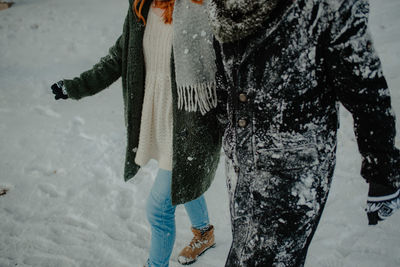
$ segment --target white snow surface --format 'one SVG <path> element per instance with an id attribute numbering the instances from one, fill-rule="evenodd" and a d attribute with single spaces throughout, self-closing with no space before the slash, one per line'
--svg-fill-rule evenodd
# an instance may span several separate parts
<path id="1" fill-rule="evenodd" d="M 51 84 L 63 78 L 71 78 L 89 68 L 103 56 L 121 33 L 123 21 L 128 7 L 128 0 L 14 0 L 15 5 L 0 13 L 0 189 L 8 189 L 8 193 L 0 197 L 0 267 L 17 266 L 64 267 L 81 266 L 112 267 L 142 266 L 148 255 L 150 231 L 145 212 L 145 202 L 157 170 L 157 165 L 153 162 L 141 170 L 134 182 L 124 183 L 122 176 L 126 141 L 120 80 L 98 95 L 78 101 L 54 101 L 50 88 Z M 378 226 L 368 226 L 364 210 L 368 187 L 359 174 L 361 163 L 353 131 L 351 115 L 342 108 L 336 171 L 327 205 L 307 257 L 306 267 L 378 267 L 400 267 L 400 211 Z M 400 117 L 400 0 L 371 0 L 370 29 L 383 64 L 384 73 L 391 89 L 394 112 Z M 213 184 L 206 194 L 210 218 L 215 229 L 217 247 L 206 252 L 192 267 L 223 267 L 231 242 L 231 234 L 223 157 Z M 179 206 L 176 211 L 177 237 L 170 266 L 180 266 L 176 259 L 180 249 L 191 240 L 190 223 L 183 207 Z"/>

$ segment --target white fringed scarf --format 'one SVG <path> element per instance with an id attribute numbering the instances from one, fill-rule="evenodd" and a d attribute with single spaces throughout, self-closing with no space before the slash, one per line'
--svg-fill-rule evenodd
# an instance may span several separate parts
<path id="1" fill-rule="evenodd" d="M 211 28 L 209 24 L 208 14 L 206 9 L 207 5 L 207 0 L 203 1 L 202 5 L 196 4 L 189 0 L 175 0 L 173 16 L 173 27 L 174 31 L 173 42 L 173 49 L 177 89 L 178 93 L 178 108 L 191 112 L 201 111 L 202 116 L 217 106 L 217 101 L 215 75 L 216 70 L 215 61 L 215 54 L 212 43 L 213 38 Z"/>

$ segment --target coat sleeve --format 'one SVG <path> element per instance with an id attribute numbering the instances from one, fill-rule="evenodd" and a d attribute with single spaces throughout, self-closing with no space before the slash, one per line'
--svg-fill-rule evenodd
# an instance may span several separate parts
<path id="1" fill-rule="evenodd" d="M 67 79 L 63 80 L 69 97 L 73 99 L 78 99 L 95 94 L 108 87 L 114 82 L 121 76 L 122 64 L 122 34 L 117 40 L 115 44 L 109 49 L 109 53 L 104 57 L 102 57 L 98 63 L 93 66 L 90 70 L 84 72 L 78 77 L 74 78 L 70 80 Z"/>
<path id="2" fill-rule="evenodd" d="M 400 152 L 394 145 L 395 139 L 395 119 L 391 104 L 390 93 L 385 79 L 383 75 L 380 61 L 373 47 L 371 39 L 367 29 L 369 9 L 368 0 L 356 0 L 354 1 L 344 1 L 338 12 L 334 13 L 334 21 L 329 29 L 330 42 L 326 50 L 327 55 L 325 59 L 330 82 L 340 102 L 352 113 L 354 121 L 354 128 L 359 150 L 362 156 L 362 166 L 361 175 L 367 180 L 397 188 L 400 186 Z"/>
<path id="3" fill-rule="evenodd" d="M 227 109 L 228 95 L 226 85 L 227 87 L 227 80 L 225 74 L 223 65 L 222 58 L 221 44 L 217 41 L 215 36 L 213 40 L 213 45 L 215 52 L 216 57 L 215 61 L 217 69 L 215 74 L 217 90 L 217 106 L 215 110 L 216 116 L 219 122 L 222 129 L 224 129 L 228 123 L 227 113 Z"/>

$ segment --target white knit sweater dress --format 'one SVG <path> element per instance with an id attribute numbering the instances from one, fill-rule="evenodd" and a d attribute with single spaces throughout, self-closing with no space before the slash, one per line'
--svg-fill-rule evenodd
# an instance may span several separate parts
<path id="1" fill-rule="evenodd" d="M 170 57 L 171 59 L 173 28 L 171 24 L 165 24 L 160 16 L 159 16 L 150 8 L 143 39 L 143 48 L 144 54 L 146 75 L 145 80 L 145 89 L 138 148 L 135 160 L 136 164 L 143 166 L 151 159 L 157 160 L 160 168 L 168 170 L 172 170 L 172 129 L 173 125 L 172 102 Z"/>

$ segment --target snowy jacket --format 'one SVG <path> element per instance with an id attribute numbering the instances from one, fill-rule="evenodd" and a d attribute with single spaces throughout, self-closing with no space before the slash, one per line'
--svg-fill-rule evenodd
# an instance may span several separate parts
<path id="1" fill-rule="evenodd" d="M 110 49 L 108 55 L 104 57 L 91 69 L 71 80 L 63 80 L 70 98 L 77 99 L 96 94 L 110 85 L 122 76 L 122 82 L 125 117 L 125 123 L 127 130 L 127 142 L 124 177 L 126 181 L 134 176 L 140 167 L 134 161 L 138 145 L 144 90 L 145 69 L 142 43 L 145 26 L 138 19 L 131 9 L 133 0 L 129 0 L 129 9 L 124 24 L 122 34 Z M 174 205 L 184 203 L 200 196 L 207 190 L 213 179 L 218 164 L 221 144 L 218 126 L 213 110 L 203 116 L 198 112 L 187 112 L 177 109 L 177 95 L 173 60 L 171 60 L 171 72 L 173 101 L 173 142 L 172 177 L 172 201 Z M 146 19 L 151 1 L 147 1 L 143 8 L 142 13 Z"/>
<path id="2" fill-rule="evenodd" d="M 229 37 L 231 25 L 223 25 L 226 20 L 214 16 L 221 14 L 234 14 L 234 21 L 240 22 L 246 13 L 246 5 L 242 5 L 242 14 L 236 9 L 233 13 L 228 9 L 236 7 L 231 3 L 244 1 L 211 0 L 210 15 L 214 29 L 218 29 L 216 36 L 221 42 L 215 42 L 218 68 L 219 106 L 225 105 L 228 112 L 224 148 L 229 158 L 236 159 L 238 166 L 251 166 L 255 168 L 272 172 L 287 170 L 300 171 L 309 168 L 324 168 L 327 173 L 332 173 L 335 162 L 336 137 L 338 125 L 338 100 L 353 114 L 355 132 L 362 159 L 362 175 L 366 180 L 399 188 L 400 184 L 400 153 L 394 146 L 395 132 L 395 120 L 387 84 L 382 73 L 381 65 L 367 30 L 369 7 L 368 0 L 281 0 L 263 22 L 262 26 L 253 33 Z M 227 39 L 236 40 L 231 42 L 222 42 Z M 266 0 L 254 0 L 261 3 Z"/>

